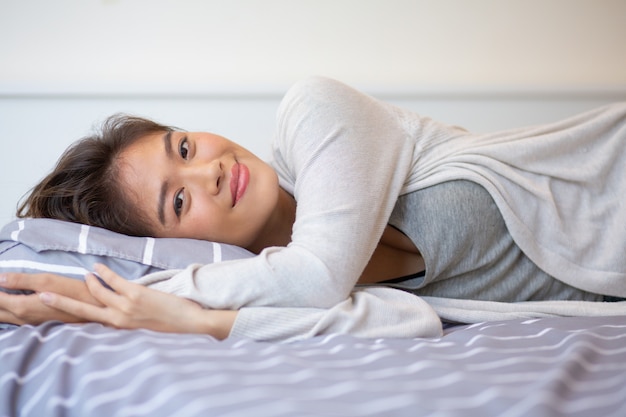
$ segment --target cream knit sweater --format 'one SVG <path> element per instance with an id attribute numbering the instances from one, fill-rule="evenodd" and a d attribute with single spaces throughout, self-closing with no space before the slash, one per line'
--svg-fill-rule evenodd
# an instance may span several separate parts
<path id="1" fill-rule="evenodd" d="M 291 87 L 279 107 L 272 162 L 283 186 L 297 200 L 297 213 L 291 243 L 286 247 L 270 247 L 254 258 L 207 265 L 192 265 L 181 271 L 167 271 L 142 278 L 141 283 L 197 301 L 211 309 L 241 309 L 231 335 L 270 340 L 290 340 L 334 332 L 349 333 L 365 337 L 437 336 L 441 330 L 439 316 L 453 321 L 471 322 L 504 318 L 555 315 L 626 314 L 626 303 L 544 302 L 507 304 L 430 298 L 426 299 L 388 288 L 353 288 L 376 246 L 399 195 L 453 179 L 469 179 L 482 185 L 493 196 L 515 241 L 533 262 L 552 276 L 580 289 L 610 295 L 626 297 L 626 103 L 609 106 L 556 123 L 482 135 L 474 135 L 379 101 L 334 80 L 313 77 Z"/>

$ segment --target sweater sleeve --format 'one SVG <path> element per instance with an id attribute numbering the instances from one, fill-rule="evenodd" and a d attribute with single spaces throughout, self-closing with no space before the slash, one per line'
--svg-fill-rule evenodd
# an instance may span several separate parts
<path id="1" fill-rule="evenodd" d="M 336 81 L 323 78 L 311 78 L 293 86 L 283 99 L 278 112 L 273 164 L 285 189 L 294 195 L 297 202 L 296 222 L 293 227 L 292 242 L 286 247 L 269 247 L 253 258 L 206 265 L 192 265 L 181 271 L 169 271 L 144 278 L 140 282 L 160 290 L 192 299 L 209 308 L 222 309 L 238 309 L 244 306 L 268 306 L 324 308 L 333 307 L 348 297 L 375 249 L 399 194 L 412 168 L 415 144 L 405 125 L 405 113 L 400 109 L 372 98 Z"/>
<path id="2" fill-rule="evenodd" d="M 353 336 L 365 338 L 377 338 L 384 337 L 397 338 L 420 337 L 439 337 L 442 333 L 441 322 L 432 308 L 420 298 L 409 293 L 389 288 L 373 287 L 354 290 L 347 299 L 328 309 L 276 307 L 245 307 L 240 310 L 229 337 L 242 337 L 257 340 L 290 342 L 328 334 L 349 334 Z"/>

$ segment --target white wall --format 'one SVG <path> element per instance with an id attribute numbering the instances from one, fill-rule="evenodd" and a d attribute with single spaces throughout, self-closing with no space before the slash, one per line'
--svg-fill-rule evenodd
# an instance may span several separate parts
<path id="1" fill-rule="evenodd" d="M 169 85 L 226 84 L 287 83 L 311 73 L 321 73 L 354 82 L 392 84 L 494 85 L 611 84 L 626 82 L 626 1 L 620 0 L 217 0 L 0 0 L 0 54 L 3 64 L 0 68 L 1 82 L 29 85 L 53 82 L 65 87 L 78 85 L 89 90 L 111 84 Z"/>
<path id="2" fill-rule="evenodd" d="M 88 133 L 93 124 L 116 111 L 132 112 L 189 129 L 213 130 L 239 141 L 264 157 L 272 134 L 273 114 L 281 96 L 290 83 L 309 74 L 325 74 L 351 83 L 372 93 L 440 119 L 476 130 L 489 130 L 551 120 L 610 101 L 626 99 L 626 0 L 101 0 L 0 0 L 0 190 L 0 224 L 11 219 L 17 199 L 50 169 L 62 150 L 72 141 Z"/>

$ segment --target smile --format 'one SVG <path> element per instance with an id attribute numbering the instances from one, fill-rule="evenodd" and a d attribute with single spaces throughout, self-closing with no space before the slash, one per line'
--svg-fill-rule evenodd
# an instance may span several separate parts
<path id="1" fill-rule="evenodd" d="M 247 186 L 249 182 L 249 171 L 246 165 L 238 162 L 236 162 L 233 166 L 231 170 L 231 174 L 230 187 L 232 198 L 232 206 L 234 207 L 242 197 L 246 190 Z"/>

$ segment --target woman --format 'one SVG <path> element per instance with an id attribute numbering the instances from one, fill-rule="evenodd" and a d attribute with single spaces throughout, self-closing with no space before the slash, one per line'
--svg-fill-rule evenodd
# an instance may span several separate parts
<path id="1" fill-rule="evenodd" d="M 106 196 L 71 195 L 49 202 L 50 177 L 35 189 L 22 211 L 22 215 L 53 217 L 103 226 L 129 234 L 145 234 L 160 237 L 192 237 L 242 245 L 259 255 L 251 259 L 207 265 L 193 265 L 182 271 L 168 271 L 143 278 L 143 285 L 192 300 L 212 310 L 189 308 L 193 317 L 200 311 L 223 314 L 219 334 L 285 335 L 284 317 L 294 314 L 296 332 L 309 331 L 312 323 L 301 325 L 312 308 L 318 313 L 338 310 L 324 319 L 357 333 L 358 322 L 371 329 L 371 314 L 394 317 L 398 334 L 435 333 L 431 308 L 403 292 L 369 290 L 353 292 L 355 284 L 385 281 L 423 295 L 442 297 L 452 303 L 478 302 L 477 309 L 490 314 L 497 310 L 493 302 L 546 301 L 539 307 L 523 305 L 522 310 L 538 314 L 546 308 L 557 314 L 574 307 L 546 300 L 602 301 L 605 295 L 626 297 L 626 229 L 626 211 L 621 200 L 626 190 L 626 105 L 610 106 L 554 124 L 477 136 L 378 101 L 332 80 L 315 77 L 295 85 L 280 105 L 271 167 L 232 142 L 211 134 L 182 132 L 156 125 L 131 136 L 137 140 L 120 148 L 101 178 L 119 192 Z M 109 271 L 100 270 L 101 277 L 118 293 L 106 292 L 92 276 L 88 281 L 90 305 L 46 292 L 40 298 L 49 305 L 78 317 L 130 328 L 124 321 L 135 316 L 149 319 L 174 316 L 158 303 L 144 314 L 133 311 L 106 317 L 126 291 L 138 294 L 124 308 L 136 308 L 149 289 L 127 283 Z M 63 173 L 62 190 L 95 189 L 90 182 L 75 184 L 83 176 Z M 40 283 L 10 275 L 5 285 L 47 291 Z M 420 322 L 422 327 L 405 329 L 409 322 Z M 416 303 L 399 314 L 396 307 Z M 410 320 L 420 313 L 425 320 Z M 348 320 L 339 311 L 350 311 Z"/>

